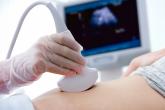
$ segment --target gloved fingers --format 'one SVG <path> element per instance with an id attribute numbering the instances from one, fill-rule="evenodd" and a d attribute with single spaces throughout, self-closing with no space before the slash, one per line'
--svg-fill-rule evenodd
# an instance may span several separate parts
<path id="1" fill-rule="evenodd" d="M 81 65 L 85 65 L 86 61 L 85 63 L 85 60 L 81 54 L 75 51 L 74 51 L 71 49 L 65 46 L 55 43 L 49 42 L 49 44 L 47 44 L 47 52 L 45 53 L 52 53 L 57 54 L 64 57 L 69 59 L 70 60 L 75 62 L 76 63 L 80 64 Z"/>
<path id="2" fill-rule="evenodd" d="M 80 52 L 82 50 L 82 46 L 75 40 L 69 37 L 64 34 L 57 34 L 55 35 L 51 35 L 49 38 L 54 42 L 62 45 L 70 48 L 78 52 Z"/>
<path id="3" fill-rule="evenodd" d="M 47 55 L 49 60 L 52 64 L 56 64 L 58 66 L 62 67 L 75 71 L 75 72 L 80 73 L 82 70 L 83 66 L 72 61 L 62 56 L 55 54 L 50 54 L 48 53 Z"/>
<path id="4" fill-rule="evenodd" d="M 64 48 L 60 50 L 62 51 L 58 51 L 58 53 L 56 53 L 71 60 L 79 64 L 84 65 L 85 65 L 86 61 L 85 63 L 85 60 L 81 54 L 74 51 L 67 47 L 62 47 Z"/>
<path id="5" fill-rule="evenodd" d="M 45 71 L 49 72 L 63 75 L 68 76 L 76 75 L 76 72 L 62 67 L 60 67 L 49 62 L 47 64 L 47 70 Z"/>

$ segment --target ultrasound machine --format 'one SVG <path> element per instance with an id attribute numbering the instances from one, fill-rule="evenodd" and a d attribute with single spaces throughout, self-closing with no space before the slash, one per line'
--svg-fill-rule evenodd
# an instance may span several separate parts
<path id="1" fill-rule="evenodd" d="M 121 70 L 122 67 L 129 64 L 131 60 L 135 57 L 150 51 L 150 44 L 147 20 L 146 4 L 146 0 L 71 0 L 73 1 L 68 0 L 68 2 L 58 2 L 57 8 L 60 12 L 62 17 L 64 20 L 68 28 L 72 33 L 74 37 L 83 47 L 82 55 L 85 56 L 89 66 L 97 68 L 102 71 L 101 78 L 104 80 L 115 78 L 120 75 L 114 71 Z"/>

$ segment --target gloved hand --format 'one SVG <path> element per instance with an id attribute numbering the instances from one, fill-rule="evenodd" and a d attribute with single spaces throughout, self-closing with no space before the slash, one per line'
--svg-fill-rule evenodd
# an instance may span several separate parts
<path id="1" fill-rule="evenodd" d="M 31 82 L 37 80 L 42 73 L 47 72 L 55 73 L 68 76 L 76 74 L 81 72 L 82 69 L 85 64 L 85 59 L 81 56 L 80 52 L 82 48 L 74 39 L 70 37 L 71 33 L 68 31 L 65 32 L 48 36 L 40 38 L 38 42 L 28 50 L 25 52 L 10 59 L 9 60 L 7 64 L 10 65 L 8 69 L 10 70 L 9 72 L 10 74 L 6 81 L 4 81 L 6 86 L 6 89 L 11 90 L 15 88 Z"/>
<path id="2" fill-rule="evenodd" d="M 165 56 L 165 49 L 160 50 L 155 52 L 150 53 L 137 57 L 136 58 L 132 60 L 127 69 L 125 73 L 124 72 L 122 76 L 125 77 L 129 76 L 131 73 L 140 67 L 147 66 L 152 64 L 159 59 Z"/>

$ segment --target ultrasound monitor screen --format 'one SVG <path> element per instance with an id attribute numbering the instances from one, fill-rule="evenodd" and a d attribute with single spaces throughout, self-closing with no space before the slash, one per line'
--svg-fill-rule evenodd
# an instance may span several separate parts
<path id="1" fill-rule="evenodd" d="M 79 5 L 66 6 L 64 10 L 65 14 L 65 19 L 67 26 L 74 36 L 77 41 L 83 46 L 84 50 L 82 51 L 82 55 L 87 56 L 99 54 L 116 51 L 126 49 L 140 47 L 141 45 L 140 35 L 139 30 L 138 16 L 137 9 L 137 4 L 136 0 L 97 0 L 99 1 L 94 1 L 86 3 L 78 4 Z"/>

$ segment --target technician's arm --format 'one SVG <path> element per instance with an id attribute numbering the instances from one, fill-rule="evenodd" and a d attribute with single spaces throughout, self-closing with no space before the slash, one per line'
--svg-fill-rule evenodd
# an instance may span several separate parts
<path id="1" fill-rule="evenodd" d="M 81 46 L 73 39 L 67 36 L 69 31 L 65 32 L 61 33 L 43 37 L 39 39 L 39 41 L 28 50 L 27 51 L 8 60 L 1 62 L 0 63 L 0 94 L 2 93 L 6 93 L 16 88 L 32 82 L 38 79 L 44 72 L 48 72 L 60 74 L 68 76 L 73 74 L 80 73 L 82 69 L 85 64 L 85 59 L 81 56 L 80 52 L 81 50 Z"/>
<path id="2" fill-rule="evenodd" d="M 0 62 L 0 93 L 7 93 L 8 91 L 6 85 L 6 84 L 9 80 L 9 77 L 10 73 L 9 75 L 10 71 L 10 62 L 6 60 L 7 61 L 4 61 Z"/>

